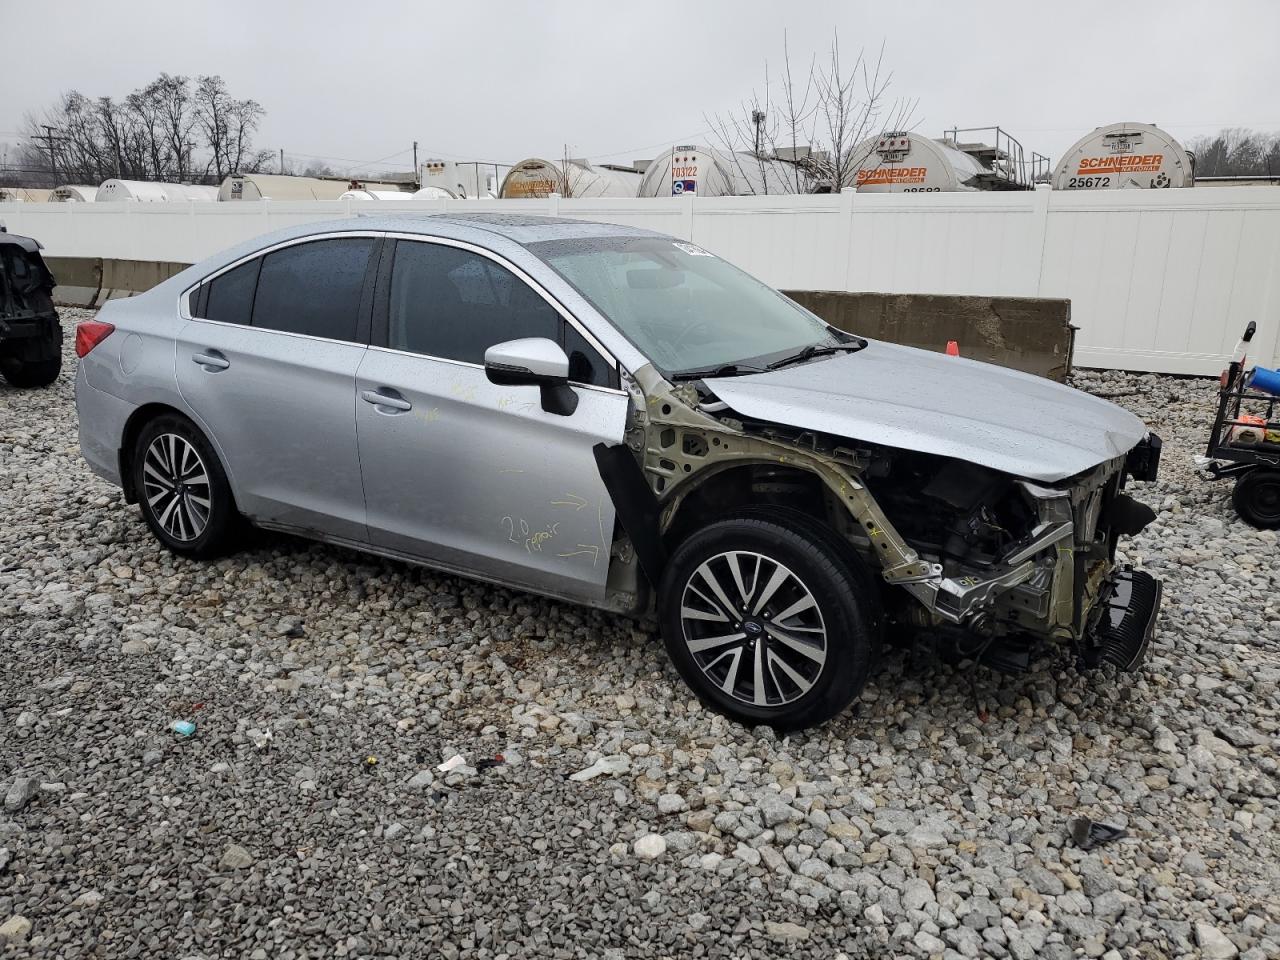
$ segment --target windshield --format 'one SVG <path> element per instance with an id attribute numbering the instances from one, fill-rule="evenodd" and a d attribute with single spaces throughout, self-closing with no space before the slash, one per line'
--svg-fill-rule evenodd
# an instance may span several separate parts
<path id="1" fill-rule="evenodd" d="M 549 241 L 530 244 L 528 249 L 559 273 L 669 378 L 702 371 L 713 373 L 725 367 L 740 367 L 736 372 L 751 372 L 810 346 L 836 346 L 847 342 L 818 318 L 773 289 L 691 243 L 660 237 L 607 237 Z"/>

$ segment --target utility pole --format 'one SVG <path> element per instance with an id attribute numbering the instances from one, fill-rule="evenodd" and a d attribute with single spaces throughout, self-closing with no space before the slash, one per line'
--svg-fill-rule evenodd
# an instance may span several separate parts
<path id="1" fill-rule="evenodd" d="M 64 136 L 55 136 L 53 131 L 58 129 L 51 125 L 42 125 L 45 132 L 44 136 L 35 135 L 31 138 L 44 141 L 48 150 L 50 159 L 51 171 L 55 187 L 58 179 L 56 163 L 55 142 L 64 141 L 69 139 Z"/>
<path id="2" fill-rule="evenodd" d="M 280 153 L 279 164 L 279 172 L 282 176 L 285 172 L 284 163 L 284 149 L 280 147 L 279 155 Z"/>
<path id="3" fill-rule="evenodd" d="M 413 141 L 413 179 L 416 189 L 421 189 L 420 176 L 418 162 L 418 140 Z"/>

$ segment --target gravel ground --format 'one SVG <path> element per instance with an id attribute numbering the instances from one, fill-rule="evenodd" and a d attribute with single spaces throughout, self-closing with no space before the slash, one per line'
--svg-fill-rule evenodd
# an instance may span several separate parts
<path id="1" fill-rule="evenodd" d="M 114 489 L 92 477 L 78 457 L 70 353 L 63 377 L 51 390 L 0 393 L 0 836 L 0 955 L 51 957 L 662 957 L 885 956 L 1067 958 L 1280 956 L 1280 804 L 1277 799 L 1280 578 L 1276 535 L 1248 529 L 1231 512 L 1228 486 L 1197 479 L 1190 461 L 1206 431 L 1214 385 L 1210 381 L 1088 373 L 1078 385 L 1117 398 L 1166 438 L 1161 481 L 1136 488 L 1160 516 L 1125 552 L 1166 579 L 1164 626 L 1140 675 L 1078 674 L 1066 659 L 1043 659 L 1023 676 L 965 675 L 927 658 L 891 655 L 854 714 L 788 739 L 728 723 L 693 702 L 646 625 L 289 538 L 260 536 L 246 553 L 211 564 L 181 562 L 162 550 Z M 1068 839 L 1068 819 L 1080 814 L 1127 828 L 1129 837 L 1085 854 Z M 446 774 L 435 767 L 459 752 L 469 763 Z M 198 724 L 190 739 L 170 732 L 176 719 Z"/>

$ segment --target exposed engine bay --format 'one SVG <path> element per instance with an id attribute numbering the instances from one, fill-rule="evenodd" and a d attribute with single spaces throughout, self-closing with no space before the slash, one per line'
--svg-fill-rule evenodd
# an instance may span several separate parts
<path id="1" fill-rule="evenodd" d="M 672 386 L 649 368 L 628 385 L 635 401 L 625 446 L 640 467 L 654 502 L 648 510 L 664 539 L 678 539 L 683 527 L 744 504 L 771 504 L 800 509 L 819 517 L 851 545 L 882 580 L 886 615 L 902 629 L 951 639 L 962 652 L 994 645 L 1014 652 L 1040 638 L 1068 642 L 1090 666 L 1107 660 L 1123 668 L 1134 668 L 1145 652 L 1159 600 L 1159 582 L 1144 574 L 1115 567 L 1117 538 L 1136 534 L 1154 518 L 1154 511 L 1123 493 L 1127 479 L 1154 480 L 1160 440 L 1152 435 L 1128 451 L 1055 483 L 1033 481 L 958 458 L 859 441 L 747 418 L 721 400 L 705 381 Z M 661 543 L 642 536 L 629 538 L 615 556 L 629 559 L 633 546 L 641 569 L 661 564 Z M 629 532 L 643 521 L 614 491 L 621 526 Z"/>

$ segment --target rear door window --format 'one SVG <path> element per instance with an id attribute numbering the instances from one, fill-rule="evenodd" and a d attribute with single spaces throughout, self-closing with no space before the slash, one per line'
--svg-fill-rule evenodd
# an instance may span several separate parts
<path id="1" fill-rule="evenodd" d="M 254 258 L 222 274 L 205 284 L 200 294 L 201 308 L 195 314 L 206 319 L 226 323 L 245 325 L 250 324 L 255 290 L 262 258 Z"/>
<path id="2" fill-rule="evenodd" d="M 375 239 L 370 237 L 346 237 L 312 241 L 283 248 L 263 256 L 252 312 L 252 326 L 339 341 L 355 341 L 364 281 Z"/>

